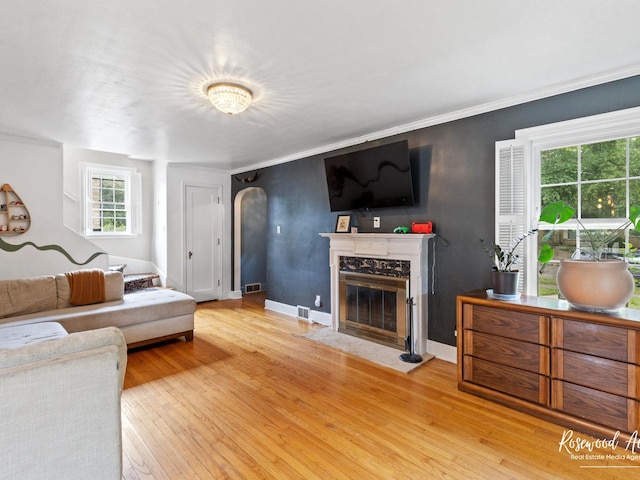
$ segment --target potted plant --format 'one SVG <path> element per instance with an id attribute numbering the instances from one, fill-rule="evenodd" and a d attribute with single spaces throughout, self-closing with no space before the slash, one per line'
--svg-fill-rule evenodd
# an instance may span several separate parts
<path id="1" fill-rule="evenodd" d="M 578 309 L 604 312 L 617 310 L 627 304 L 633 293 L 636 284 L 625 260 L 607 258 L 605 254 L 608 246 L 628 228 L 638 229 L 640 225 L 640 207 L 631 205 L 629 218 L 613 232 L 601 238 L 594 235 L 580 220 L 575 218 L 582 239 L 589 247 L 577 249 L 570 259 L 561 260 L 557 275 L 557 282 L 560 293 L 571 305 Z M 546 205 L 541 212 L 539 221 L 551 224 L 551 229 L 543 236 L 538 261 L 543 264 L 553 260 L 554 250 L 549 243 L 556 226 L 575 217 L 575 208 L 562 201 L 558 201 Z"/>
<path id="2" fill-rule="evenodd" d="M 483 239 L 479 239 L 482 247 L 488 255 L 492 263 L 492 270 L 491 275 L 493 288 L 492 293 L 499 295 L 514 296 L 518 294 L 519 272 L 515 267 L 521 262 L 521 258 L 516 252 L 520 244 L 529 236 L 537 232 L 537 229 L 533 229 L 515 238 L 507 248 L 501 247 L 499 244 L 493 243 L 489 247 Z"/>

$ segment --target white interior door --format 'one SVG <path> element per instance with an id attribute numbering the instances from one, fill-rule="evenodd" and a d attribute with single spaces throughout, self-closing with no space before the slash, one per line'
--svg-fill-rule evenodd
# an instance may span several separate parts
<path id="1" fill-rule="evenodd" d="M 194 297 L 198 302 L 221 299 L 221 227 L 221 187 L 185 186 L 186 247 L 186 281 L 187 293 Z"/>

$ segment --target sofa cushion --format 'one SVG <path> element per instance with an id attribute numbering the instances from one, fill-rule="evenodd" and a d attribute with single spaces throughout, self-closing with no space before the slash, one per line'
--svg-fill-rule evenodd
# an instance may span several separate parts
<path id="1" fill-rule="evenodd" d="M 66 331 L 58 322 L 44 322 L 24 325 L 18 325 L 4 324 L 0 325 L 0 349 L 18 348 L 22 346 L 52 340 L 67 335 Z"/>
<path id="2" fill-rule="evenodd" d="M 109 302 L 113 301 L 122 300 L 124 292 L 124 278 L 122 273 L 117 271 L 104 271 L 105 295 L 105 302 Z M 70 303 L 71 295 L 71 290 L 65 273 L 55 275 L 57 290 L 57 303 L 55 308 L 60 309 L 74 306 Z"/>
<path id="3" fill-rule="evenodd" d="M 23 279 L 4 280 L 0 281 L 0 318 L 10 317 L 14 316 L 55 309 L 57 304 L 56 281 L 53 275 L 36 277 Z"/>

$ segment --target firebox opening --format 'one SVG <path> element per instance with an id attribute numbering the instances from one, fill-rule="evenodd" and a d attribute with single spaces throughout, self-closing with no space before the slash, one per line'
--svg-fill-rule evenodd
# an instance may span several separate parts
<path id="1" fill-rule="evenodd" d="M 338 331 L 396 348 L 404 351 L 406 332 L 408 279 L 367 274 L 340 272 L 339 305 L 340 310 Z"/>

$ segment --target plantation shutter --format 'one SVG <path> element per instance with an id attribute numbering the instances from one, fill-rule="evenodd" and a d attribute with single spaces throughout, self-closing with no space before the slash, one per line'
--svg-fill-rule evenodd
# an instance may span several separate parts
<path id="1" fill-rule="evenodd" d="M 528 231 L 528 191 L 526 179 L 530 173 L 526 144 L 518 140 L 496 141 L 495 188 L 496 199 L 495 204 L 495 242 L 506 249 L 514 243 L 514 239 Z M 528 284 L 535 285 L 535 267 L 533 270 L 533 280 L 528 278 L 527 255 L 531 242 L 526 241 L 520 244 L 516 252 L 520 256 L 521 261 L 516 268 L 521 272 L 519 282 L 519 291 L 523 293 Z"/>

